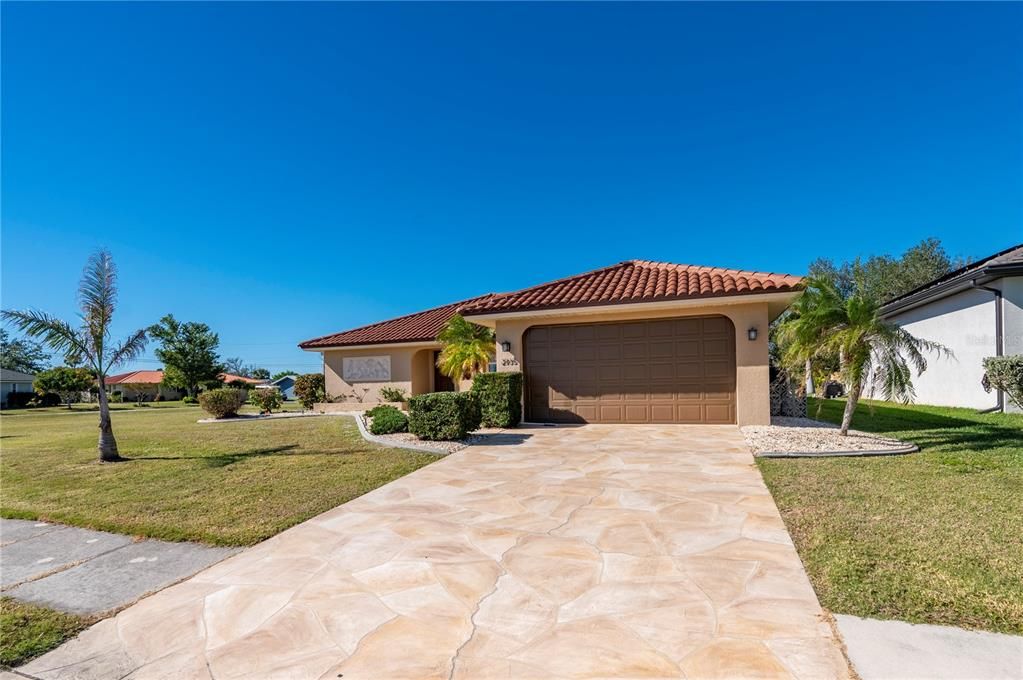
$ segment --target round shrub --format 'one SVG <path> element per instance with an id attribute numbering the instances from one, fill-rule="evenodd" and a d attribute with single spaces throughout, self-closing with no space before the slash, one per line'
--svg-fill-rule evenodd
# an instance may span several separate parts
<path id="1" fill-rule="evenodd" d="M 283 402 L 282 396 L 279 390 L 275 388 L 263 388 L 261 389 L 255 389 L 250 393 L 249 402 L 260 410 L 261 413 L 270 413 L 275 409 L 280 409 Z"/>
<path id="2" fill-rule="evenodd" d="M 388 434 L 407 431 L 408 425 L 408 419 L 403 412 L 393 407 L 382 406 L 373 409 L 374 413 L 370 426 L 370 431 L 377 435 Z"/>
<path id="3" fill-rule="evenodd" d="M 218 388 L 220 389 L 207 390 L 199 395 L 199 405 L 208 413 L 216 418 L 227 418 L 236 416 L 239 409 L 245 404 L 245 391 L 232 388 Z"/>
<path id="4" fill-rule="evenodd" d="M 198 399 L 192 396 L 186 395 L 181 400 L 183 404 L 198 404 Z"/>

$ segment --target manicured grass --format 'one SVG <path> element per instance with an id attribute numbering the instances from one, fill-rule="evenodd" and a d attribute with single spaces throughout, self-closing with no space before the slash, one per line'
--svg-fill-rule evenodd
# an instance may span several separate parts
<path id="1" fill-rule="evenodd" d="M 0 666 L 11 667 L 20 665 L 56 647 L 82 630 L 92 622 L 88 619 L 19 602 L 9 598 L 0 598 Z"/>
<path id="2" fill-rule="evenodd" d="M 100 407 L 95 403 L 73 403 L 70 409 L 65 405 L 50 407 L 30 407 L 15 409 L 6 409 L 2 411 L 3 416 L 8 416 L 50 414 L 97 413 Z M 143 411 L 148 409 L 189 408 L 201 412 L 200 407 L 196 404 L 187 404 L 181 401 L 144 402 L 140 407 L 135 402 L 109 403 L 110 411 Z M 292 400 L 283 403 L 279 411 L 302 411 L 302 406 L 298 401 Z M 257 408 L 247 405 L 243 409 L 242 413 L 256 413 Z"/>
<path id="3" fill-rule="evenodd" d="M 824 608 L 839 613 L 1023 634 L 1023 415 L 979 414 L 972 410 L 869 402 L 859 407 L 852 423 L 855 429 L 885 434 L 918 444 L 922 452 L 900 457 L 757 460 L 783 516 Z M 821 419 L 839 423 L 843 400 L 827 400 L 822 403 Z M 809 404 L 810 416 L 816 413 L 817 403 Z"/>
<path id="4" fill-rule="evenodd" d="M 315 417 L 259 421 L 196 424 L 205 413 L 196 408 L 162 408 L 112 413 L 113 424 L 121 455 L 131 460 L 114 464 L 96 463 L 97 417 L 84 414 L 23 414 L 0 417 L 0 473 L 3 483 L 0 511 L 3 517 L 45 520 L 109 531 L 170 540 L 196 540 L 225 545 L 250 545 L 436 460 L 429 454 L 382 448 L 363 441 L 350 417 Z"/>

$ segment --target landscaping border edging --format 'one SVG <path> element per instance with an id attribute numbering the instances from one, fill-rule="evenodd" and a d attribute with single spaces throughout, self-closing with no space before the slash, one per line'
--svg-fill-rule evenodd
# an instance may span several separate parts
<path id="1" fill-rule="evenodd" d="M 872 457 L 905 455 L 920 451 L 919 446 L 911 443 L 905 446 L 895 449 L 859 451 L 829 451 L 807 452 L 765 452 L 754 454 L 755 457 L 772 458 L 818 458 L 841 457 Z"/>

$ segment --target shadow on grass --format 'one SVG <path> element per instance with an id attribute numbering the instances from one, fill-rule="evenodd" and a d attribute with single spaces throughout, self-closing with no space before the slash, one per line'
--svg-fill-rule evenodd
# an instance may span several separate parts
<path id="1" fill-rule="evenodd" d="M 123 458 L 124 462 L 166 461 L 173 460 L 188 460 L 200 462 L 206 467 L 213 468 L 225 467 L 234 463 L 244 460 L 281 454 L 293 456 L 299 456 L 324 455 L 319 451 L 314 451 L 298 453 L 286 453 L 299 447 L 297 443 L 281 446 L 234 453 L 221 454 L 209 456 L 163 456 L 141 457 L 134 458 L 130 457 Z"/>
<path id="2" fill-rule="evenodd" d="M 913 435 L 913 441 L 924 451 L 934 448 L 947 452 L 977 452 L 1014 447 L 1018 450 L 1023 449 L 1023 433 L 1008 427 L 1003 427 L 981 424 L 973 424 L 970 428 L 945 429 L 933 431 L 921 431 Z"/>
<path id="3" fill-rule="evenodd" d="M 950 428 L 973 427 L 984 424 L 977 421 L 896 406 L 861 402 L 853 417 L 852 428 L 867 432 L 887 432 L 923 430 Z M 836 424 L 840 422 L 845 404 L 845 399 L 823 400 L 820 417 Z M 817 406 L 809 403 L 807 409 L 809 417 L 817 417 Z"/>

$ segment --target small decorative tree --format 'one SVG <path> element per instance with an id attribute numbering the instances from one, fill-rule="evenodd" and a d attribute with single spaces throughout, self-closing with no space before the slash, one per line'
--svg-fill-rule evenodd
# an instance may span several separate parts
<path id="1" fill-rule="evenodd" d="M 1000 390 L 1006 394 L 1012 402 L 1023 409 L 1023 354 L 998 357 L 989 357 L 982 359 L 985 372 L 982 382 L 985 391 L 989 392 L 993 389 Z"/>
<path id="2" fill-rule="evenodd" d="M 444 346 L 437 360 L 437 365 L 441 372 L 452 379 L 457 390 L 460 381 L 471 379 L 475 374 L 486 372 L 489 364 L 496 353 L 496 339 L 493 329 L 469 322 L 460 315 L 456 314 L 448 322 L 444 328 L 438 335 L 438 339 Z"/>
<path id="3" fill-rule="evenodd" d="M 37 374 L 33 383 L 33 388 L 40 396 L 50 393 L 58 394 L 69 410 L 73 401 L 80 396 L 83 392 L 87 392 L 94 383 L 94 378 L 89 370 L 81 368 L 72 368 L 63 366 L 42 371 Z"/>
<path id="4" fill-rule="evenodd" d="M 298 376 L 294 386 L 294 391 L 297 398 L 305 409 L 311 409 L 316 402 L 325 399 L 324 386 L 324 377 L 322 373 L 310 373 Z"/>
<path id="5" fill-rule="evenodd" d="M 944 345 L 915 337 L 904 329 L 882 318 L 879 312 L 880 303 L 857 289 L 845 295 L 826 277 L 812 276 L 805 279 L 805 290 L 792 306 L 790 317 L 779 327 L 778 334 L 784 346 L 783 364 L 799 369 L 809 359 L 820 357 L 838 357 L 839 368 L 848 396 L 840 428 L 841 435 L 846 436 L 863 389 L 869 386 L 880 391 L 885 398 L 910 402 L 914 395 L 912 372 L 919 374 L 928 368 L 925 353 L 952 354 Z"/>
<path id="6" fill-rule="evenodd" d="M 99 389 L 99 430 L 98 447 L 100 460 L 106 462 L 121 461 L 112 428 L 105 388 L 105 378 L 112 368 L 130 361 L 141 354 L 147 341 L 146 330 L 140 329 L 131 334 L 119 345 L 111 344 L 110 327 L 117 299 L 116 268 L 109 252 L 99 251 L 90 258 L 85 268 L 78 292 L 81 324 L 77 329 L 67 322 L 37 310 L 16 311 L 4 310 L 1 317 L 14 325 L 31 337 L 38 338 L 56 352 L 87 364 L 94 373 Z"/>
<path id="7" fill-rule="evenodd" d="M 261 388 L 252 390 L 249 396 L 249 402 L 258 408 L 260 412 L 268 414 L 281 407 L 283 402 L 283 398 L 279 390 L 275 388 Z"/>
<path id="8" fill-rule="evenodd" d="M 156 396 L 159 394 L 160 384 L 158 383 L 133 383 L 126 385 L 136 392 L 136 403 L 141 406 L 148 396 L 155 400 Z"/>

